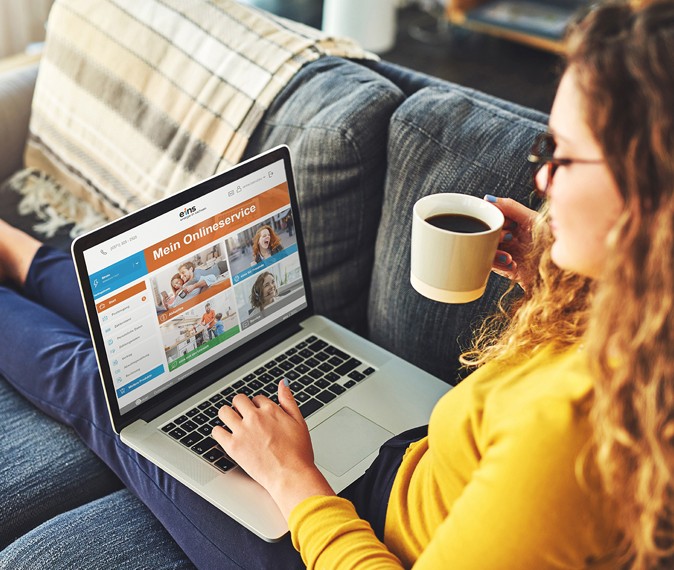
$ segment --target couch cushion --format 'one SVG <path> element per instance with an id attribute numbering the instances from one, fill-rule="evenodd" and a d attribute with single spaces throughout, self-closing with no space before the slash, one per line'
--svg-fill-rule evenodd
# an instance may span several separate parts
<path id="1" fill-rule="evenodd" d="M 250 156 L 278 144 L 288 144 L 291 150 L 300 205 L 301 220 L 306 245 L 313 293 L 317 311 L 354 330 L 364 331 L 377 225 L 380 213 L 386 167 L 386 137 L 391 116 L 404 99 L 402 92 L 390 82 L 372 71 L 354 62 L 338 58 L 327 57 L 307 65 L 274 101 L 251 140 L 245 156 Z"/>
<path id="2" fill-rule="evenodd" d="M 506 280 L 492 274 L 485 294 L 481 299 L 464 305 L 446 305 L 423 298 L 410 286 L 410 238 L 413 205 L 418 198 L 437 192 L 460 192 L 482 197 L 486 194 L 511 197 L 537 208 L 538 202 L 532 198 L 529 166 L 526 162 L 526 153 L 535 135 L 545 128 L 547 116 L 483 95 L 476 97 L 472 91 L 456 85 L 448 84 L 423 88 L 408 99 L 393 116 L 389 135 L 388 152 L 389 168 L 386 183 L 381 221 L 377 236 L 375 262 L 368 311 L 369 335 L 375 342 L 445 380 L 453 382 L 457 379 L 458 357 L 469 341 L 471 328 L 488 313 L 493 312 L 496 301 L 507 285 Z"/>

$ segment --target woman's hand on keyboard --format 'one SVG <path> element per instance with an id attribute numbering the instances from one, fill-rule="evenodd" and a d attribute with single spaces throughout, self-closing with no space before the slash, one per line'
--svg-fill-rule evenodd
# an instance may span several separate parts
<path id="1" fill-rule="evenodd" d="M 318 495 L 334 495 L 333 491 L 314 463 L 314 458 L 309 431 L 290 389 L 281 381 L 278 390 L 279 406 L 264 396 L 256 396 L 251 399 L 242 394 L 235 395 L 231 406 L 225 406 L 219 410 L 219 417 L 231 433 L 222 427 L 213 428 L 213 436 L 231 458 L 270 493 L 287 520 L 293 508 L 307 497 Z"/>

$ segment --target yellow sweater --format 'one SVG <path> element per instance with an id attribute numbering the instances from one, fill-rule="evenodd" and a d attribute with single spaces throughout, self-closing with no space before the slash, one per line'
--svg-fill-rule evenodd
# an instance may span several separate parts
<path id="1" fill-rule="evenodd" d="M 293 542 L 309 568 L 388 568 L 504 570 L 516 569 L 609 568 L 616 537 L 612 514 L 592 475 L 579 484 L 577 458 L 586 447 L 592 429 L 580 400 L 589 393 L 593 384 L 582 351 L 575 348 L 558 355 L 544 349 L 523 364 L 505 369 L 489 364 L 476 371 L 439 401 L 430 419 L 428 437 L 410 446 L 394 481 L 385 522 L 385 545 L 378 541 L 367 522 L 360 520 L 350 502 L 337 497 L 311 497 L 293 509 L 289 522 Z"/>

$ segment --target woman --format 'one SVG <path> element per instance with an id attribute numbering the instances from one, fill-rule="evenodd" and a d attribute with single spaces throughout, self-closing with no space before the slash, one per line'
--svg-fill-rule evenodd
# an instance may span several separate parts
<path id="1" fill-rule="evenodd" d="M 220 417 L 232 433 L 217 427 L 212 434 L 235 460 L 267 489 L 289 521 L 293 542 L 308 566 L 335 568 L 414 566 L 418 568 L 670 568 L 674 515 L 670 506 L 674 435 L 671 343 L 674 336 L 672 253 L 674 241 L 674 125 L 674 1 L 660 0 L 636 9 L 623 2 L 600 7 L 571 29 L 568 62 L 550 117 L 550 135 L 538 140 L 529 158 L 537 165 L 536 187 L 548 197 L 547 211 L 539 216 L 519 204 L 488 196 L 507 216 L 512 239 L 504 240 L 494 269 L 521 282 L 526 294 L 506 322 L 487 322 L 466 362 L 481 367 L 439 402 L 430 421 L 428 438 L 414 432 L 392 441 L 361 480 L 337 498 L 314 465 L 309 434 L 288 387 L 279 384 L 279 407 L 262 397 L 235 396 L 233 406 L 220 409 Z M 56 340 L 74 349 L 61 356 L 63 385 L 34 389 L 17 381 L 17 387 L 48 412 L 71 424 L 153 511 L 192 559 L 204 566 L 302 567 L 287 541 L 271 545 L 257 541 L 231 521 L 180 488 L 172 479 L 128 450 L 96 422 L 96 412 L 105 413 L 90 348 L 64 327 Z M 17 248 L 0 252 L 1 272 L 48 305 L 53 290 L 38 279 L 52 255 L 33 240 L 1 225 L 2 242 L 11 237 Z M 95 409 L 80 421 L 62 410 L 76 380 L 92 392 L 87 405 Z M 5 376 L 22 378 L 23 363 L 12 361 L 10 353 L 3 362 Z M 11 321 L 21 322 L 19 310 L 0 299 Z"/>
<path id="2" fill-rule="evenodd" d="M 278 294 L 278 290 L 274 275 L 270 272 L 266 271 L 258 275 L 252 287 L 250 297 L 250 302 L 252 307 L 262 313 L 269 305 L 276 301 Z"/>
<path id="3" fill-rule="evenodd" d="M 283 249 L 279 236 L 276 234 L 271 226 L 265 224 L 259 227 L 253 239 L 253 261 L 252 265 L 256 264 L 270 257 Z"/>

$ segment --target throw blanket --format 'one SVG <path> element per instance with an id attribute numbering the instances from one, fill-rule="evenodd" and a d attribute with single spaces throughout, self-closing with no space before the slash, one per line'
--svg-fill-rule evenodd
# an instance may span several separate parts
<path id="1" fill-rule="evenodd" d="M 46 222 L 40 229 L 49 233 L 65 222 L 76 222 L 74 234 L 134 210 L 216 174 L 239 161 L 249 139 L 273 99 L 303 65 L 324 55 L 358 58 L 374 58 L 349 39 L 332 39 L 313 29 L 228 0 L 57 0 L 50 14 L 45 48 L 34 96 L 24 170 L 11 180 L 11 186 L 24 194 L 22 211 L 38 212 Z"/>

